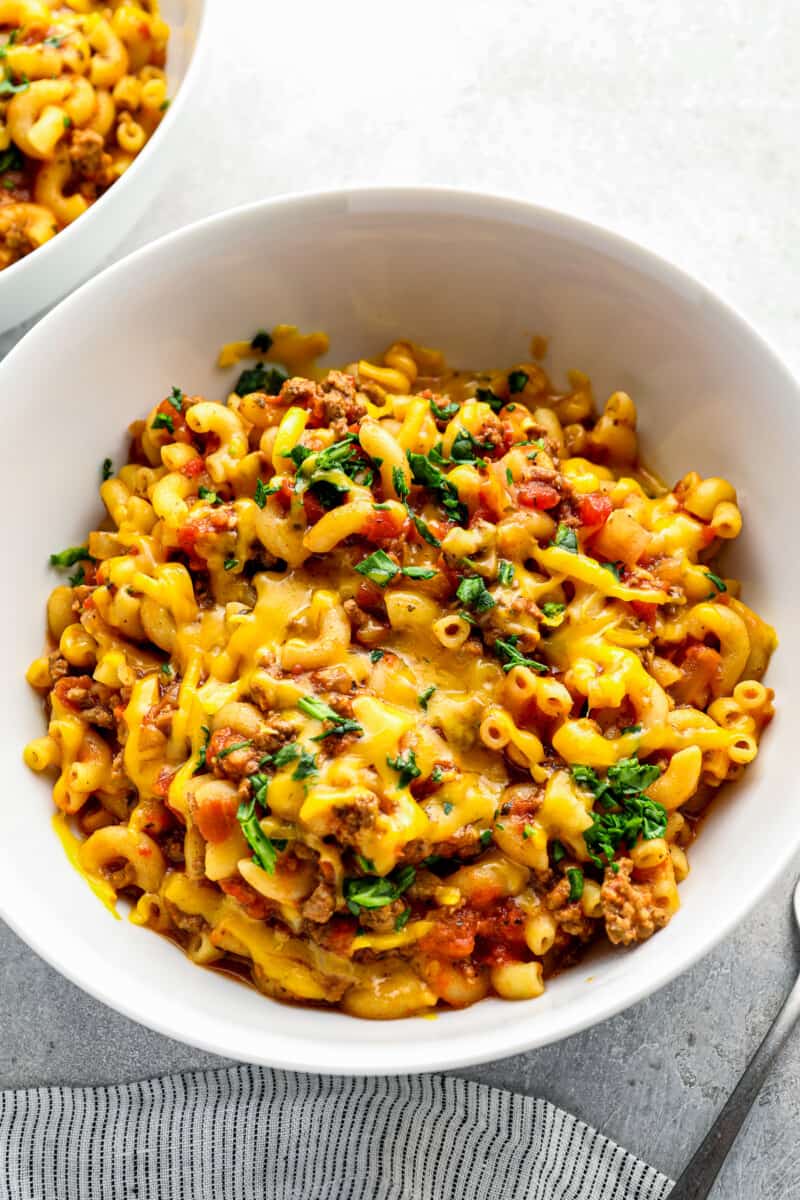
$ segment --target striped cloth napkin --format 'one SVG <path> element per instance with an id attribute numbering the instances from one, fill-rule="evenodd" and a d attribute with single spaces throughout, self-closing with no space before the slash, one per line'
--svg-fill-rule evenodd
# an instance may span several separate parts
<path id="1" fill-rule="evenodd" d="M 18 1200 L 488 1200 L 665 1200 L 673 1183 L 581 1121 L 549 1103 L 456 1078 L 435 1076 L 372 1079 L 296 1075 L 243 1065 L 226 1069 L 169 1076 L 127 1085 L 92 1088 L 49 1087 L 0 1093 L 0 1197 Z"/>

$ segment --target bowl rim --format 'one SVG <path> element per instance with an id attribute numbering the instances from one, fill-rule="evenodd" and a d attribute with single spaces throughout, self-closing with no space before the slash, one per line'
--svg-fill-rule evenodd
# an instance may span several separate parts
<path id="1" fill-rule="evenodd" d="M 325 1039 L 267 1032 L 256 1051 L 243 1049 L 235 1027 L 219 1019 L 214 1035 L 196 1034 L 113 992 L 99 977 L 87 979 L 59 946 L 26 932 L 25 905 L 10 913 L 0 890 L 0 917 L 43 959 L 88 994 L 132 1020 L 183 1044 L 230 1058 L 280 1069 L 343 1075 L 406 1074 L 464 1068 L 550 1045 L 605 1021 L 662 989 L 706 956 L 746 918 L 788 866 L 800 846 L 800 824 L 795 839 L 787 838 L 772 859 L 772 871 L 757 876 L 746 895 L 717 913 L 715 924 L 681 955 L 679 964 L 664 958 L 645 977 L 632 976 L 606 996 L 598 995 L 593 1007 L 586 1006 L 546 1034 L 537 1034 L 537 1020 L 506 1027 L 500 1022 L 470 1036 L 468 1044 L 455 1037 L 416 1043 L 404 1035 L 402 1047 L 369 1043 L 369 1062 L 344 1062 L 350 1050 L 349 1043 L 320 1055 Z M 652 273 L 666 289 L 703 299 L 761 354 L 800 400 L 800 383 L 770 342 L 740 311 L 696 277 L 643 245 L 595 222 L 515 196 L 437 185 L 368 185 L 286 193 L 226 209 L 174 230 L 139 248 L 109 266 L 64 298 L 27 332 L 0 363 L 0 382 L 35 339 L 46 335 L 48 323 L 66 306 L 81 304 L 98 287 L 137 264 L 163 254 L 168 248 L 261 214 L 267 220 L 284 210 L 295 215 L 302 209 L 333 214 L 351 208 L 365 215 L 458 215 L 537 229 L 547 235 L 556 233 L 586 243 L 636 269 Z M 397 1022 L 386 1022 L 389 1031 Z"/>
<path id="2" fill-rule="evenodd" d="M 154 134 L 136 156 L 130 166 L 87 210 L 81 217 L 90 217 L 101 204 L 103 213 L 109 205 L 105 203 L 109 196 L 120 196 L 123 188 L 131 175 L 136 179 L 141 174 L 140 163 L 147 164 L 159 150 L 161 139 L 157 135 L 164 131 L 167 135 L 182 113 L 199 71 L 199 63 L 210 26 L 209 11 L 212 0 L 199 0 L 200 9 L 195 46 L 176 92 Z M 73 243 L 75 230 L 86 227 L 79 217 L 30 254 L 25 256 L 0 272 L 0 289 L 10 287 L 14 282 L 23 278 L 26 268 L 30 273 L 36 264 L 46 266 L 53 254 L 53 247 L 57 245 L 63 249 Z M 155 151 L 151 151 L 154 141 L 156 145 Z M 64 299 L 74 294 L 70 291 Z"/>

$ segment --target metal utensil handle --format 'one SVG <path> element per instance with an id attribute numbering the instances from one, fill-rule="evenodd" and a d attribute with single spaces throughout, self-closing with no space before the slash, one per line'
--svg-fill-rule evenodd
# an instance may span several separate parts
<path id="1" fill-rule="evenodd" d="M 669 1194 L 669 1200 L 705 1200 L 710 1194 L 717 1176 L 738 1133 L 758 1095 L 775 1058 L 800 1015 L 800 979 L 798 979 L 774 1021 L 742 1075 L 735 1089 L 722 1109 L 713 1125 Z"/>

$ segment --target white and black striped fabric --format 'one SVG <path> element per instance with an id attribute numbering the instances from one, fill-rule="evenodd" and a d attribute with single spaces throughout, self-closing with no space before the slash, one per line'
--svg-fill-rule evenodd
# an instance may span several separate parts
<path id="1" fill-rule="evenodd" d="M 0 1196 L 11 1200 L 488 1200 L 665 1200 L 672 1186 L 669 1180 L 585 1124 L 547 1102 L 450 1077 L 358 1079 L 286 1074 L 243 1065 L 231 1069 L 175 1075 L 122 1086 L 91 1088 L 47 1088 L 0 1092 Z"/>

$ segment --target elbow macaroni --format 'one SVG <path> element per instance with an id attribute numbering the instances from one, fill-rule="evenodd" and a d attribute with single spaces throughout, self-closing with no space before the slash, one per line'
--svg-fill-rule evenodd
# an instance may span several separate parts
<path id="1" fill-rule="evenodd" d="M 169 28 L 159 14 L 157 0 L 114 0 L 110 5 L 94 0 L 47 5 L 36 0 L 10 0 L 0 5 L 0 77 L 10 98 L 0 108 L 0 269 L 12 265 L 78 218 L 121 174 L 157 128 L 168 105 L 164 69 Z"/>
<path id="2" fill-rule="evenodd" d="M 538 364 L 480 373 L 450 371 L 436 351 L 398 341 L 382 357 L 323 375 L 312 364 L 328 341 L 284 326 L 225 348 L 221 366 L 254 354 L 263 365 L 244 373 L 225 404 L 173 391 L 133 427 L 132 460 L 101 485 L 110 525 L 58 560 L 79 570 L 48 599 L 47 621 L 53 649 L 32 664 L 27 679 L 48 700 L 48 730 L 24 749 L 29 768 L 55 772 L 54 796 L 67 848 L 67 821 L 84 837 L 69 853 L 99 895 L 131 894 L 134 922 L 171 935 L 199 965 L 245 963 L 255 986 L 273 998 L 331 1004 L 362 1018 L 404 1017 L 441 1004 L 464 1007 L 491 993 L 509 1000 L 534 999 L 559 965 L 598 934 L 625 945 L 649 937 L 676 913 L 695 820 L 715 789 L 751 762 L 772 712 L 772 692 L 761 681 L 776 635 L 709 565 L 715 549 L 742 526 L 736 493 L 728 481 L 688 474 L 669 492 L 637 468 L 636 405 L 627 393 L 614 393 L 597 420 L 589 381 L 573 372 L 569 394 L 557 396 Z M 90 47 L 81 82 L 142 123 L 163 93 L 159 74 L 137 39 L 137 5 L 125 2 L 65 22 L 71 51 Z M 63 63 L 52 80 L 37 76 L 16 113 L 54 191 L 64 191 L 66 146 L 52 112 L 80 95 Z M 22 0 L 12 8 L 45 32 L 61 16 Z M 262 367 L 279 354 L 308 378 Z M 151 4 L 148 21 L 162 52 L 167 37 Z"/>

